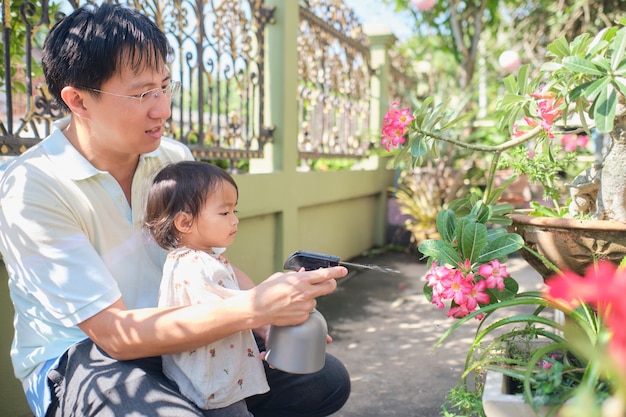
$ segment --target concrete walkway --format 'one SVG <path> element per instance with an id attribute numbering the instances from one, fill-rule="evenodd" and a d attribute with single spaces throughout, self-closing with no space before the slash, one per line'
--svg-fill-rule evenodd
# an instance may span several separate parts
<path id="1" fill-rule="evenodd" d="M 333 341 L 326 350 L 343 361 L 351 374 L 352 388 L 351 397 L 341 411 L 335 413 L 332 417 L 377 417 L 390 416 L 413 417 L 438 417 L 446 395 L 460 377 L 468 347 L 471 343 L 476 326 L 471 323 L 459 329 L 440 347 L 433 351 L 434 345 L 439 338 L 455 321 L 444 316 L 447 310 L 440 310 L 426 301 L 422 291 L 427 267 L 414 255 L 395 251 L 350 260 L 356 262 L 391 267 L 399 270 L 401 274 L 386 274 L 371 270 L 352 270 L 348 277 L 341 280 L 338 289 L 331 295 L 318 299 L 318 310 L 325 316 Z M 520 284 L 521 290 L 539 289 L 544 281 L 521 257 L 513 256 L 507 263 L 507 269 Z"/>

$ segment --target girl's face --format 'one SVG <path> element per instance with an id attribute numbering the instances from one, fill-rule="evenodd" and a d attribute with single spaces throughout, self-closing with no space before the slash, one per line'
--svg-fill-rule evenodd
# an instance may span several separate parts
<path id="1" fill-rule="evenodd" d="M 203 208 L 190 226 L 187 232 L 182 234 L 180 241 L 182 246 L 189 247 L 193 249 L 211 252 L 211 248 L 216 247 L 229 247 L 233 242 L 236 234 L 239 221 L 236 215 L 236 209 L 238 198 L 237 191 L 233 185 L 225 181 L 223 181 L 214 192 L 209 194 L 206 200 Z"/>

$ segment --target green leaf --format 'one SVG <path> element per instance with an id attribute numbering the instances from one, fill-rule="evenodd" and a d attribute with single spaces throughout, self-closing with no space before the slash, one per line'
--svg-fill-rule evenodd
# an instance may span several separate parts
<path id="1" fill-rule="evenodd" d="M 594 105 L 594 119 L 596 122 L 596 128 L 602 132 L 609 132 L 613 129 L 613 125 L 616 112 L 617 102 L 617 93 L 611 84 L 608 84 L 606 88 L 601 91 Z"/>
<path id="2" fill-rule="evenodd" d="M 516 82 L 515 81 L 515 76 L 511 74 L 504 78 L 503 80 L 506 90 L 507 93 L 511 93 L 512 95 L 516 96 L 519 91 L 517 88 L 518 86 Z"/>
<path id="3" fill-rule="evenodd" d="M 418 249 L 425 256 L 436 259 L 444 263 L 455 266 L 462 262 L 461 256 L 459 255 L 457 251 L 444 241 L 435 239 L 427 239 L 429 240 L 422 241 Z"/>
<path id="4" fill-rule="evenodd" d="M 423 293 L 426 298 L 429 302 L 432 302 L 433 289 L 434 288 L 428 285 L 428 282 L 426 282 L 423 287 Z"/>
<path id="5" fill-rule="evenodd" d="M 518 70 L 517 76 L 518 82 L 519 91 L 522 95 L 523 94 L 527 91 L 526 90 L 528 83 L 528 78 L 529 66 L 527 65 L 522 65 Z"/>
<path id="6" fill-rule="evenodd" d="M 515 208 L 512 204 L 508 203 L 500 203 L 502 204 L 497 204 L 493 206 L 492 207 L 492 218 L 498 216 L 504 216 L 511 213 L 515 212 Z"/>
<path id="7" fill-rule="evenodd" d="M 491 241 L 499 237 L 507 234 L 507 233 L 506 229 L 502 228 L 489 228 L 488 231 L 487 237 L 488 241 Z"/>
<path id="8" fill-rule="evenodd" d="M 621 28 L 616 34 L 613 43 L 613 54 L 611 58 L 611 67 L 615 70 L 617 69 L 624 55 L 624 51 L 626 50 L 626 28 Z"/>
<path id="9" fill-rule="evenodd" d="M 496 288 L 486 290 L 492 299 L 503 301 L 513 299 L 517 294 L 519 290 L 519 286 L 516 280 L 510 277 L 506 277 L 503 281 L 504 281 L 504 289 L 501 291 Z"/>
<path id="10" fill-rule="evenodd" d="M 459 221 L 457 229 L 457 236 L 460 252 L 464 259 L 469 259 L 472 265 L 487 243 L 487 229 L 485 225 L 480 223 L 475 222 L 472 218 L 464 218 Z"/>
<path id="11" fill-rule="evenodd" d="M 601 57 L 596 57 L 598 58 L 594 59 L 593 64 L 600 70 L 604 73 L 608 74 L 612 72 L 612 68 L 610 63 L 607 58 Z"/>
<path id="12" fill-rule="evenodd" d="M 415 158 L 423 157 L 424 156 L 428 154 L 428 148 L 423 137 L 418 137 L 412 142 L 411 147 L 411 156 Z"/>
<path id="13" fill-rule="evenodd" d="M 623 59 L 618 65 L 618 66 L 614 71 L 616 77 L 624 77 L 622 76 L 626 75 L 626 59 Z"/>
<path id="14" fill-rule="evenodd" d="M 484 248 L 480 256 L 476 259 L 476 263 L 482 264 L 498 258 L 504 257 L 518 250 L 525 245 L 522 237 L 514 233 L 509 233 L 499 237 L 488 243 Z"/>
<path id="15" fill-rule="evenodd" d="M 574 72 L 591 75 L 602 76 L 606 75 L 606 73 L 599 70 L 596 65 L 590 61 L 586 59 L 576 56 L 570 56 L 563 59 L 563 66 L 567 69 Z"/>
<path id="16" fill-rule="evenodd" d="M 615 87 L 619 92 L 621 95 L 626 96 L 626 84 L 621 81 L 626 81 L 626 79 L 623 79 L 615 78 L 613 81 Z"/>
<path id="17" fill-rule="evenodd" d="M 490 206 L 483 203 L 482 200 L 479 200 L 472 209 L 471 214 L 475 216 L 475 221 L 479 223 L 485 224 L 490 220 L 492 211 Z"/>
<path id="18" fill-rule="evenodd" d="M 459 218 L 468 215 L 471 211 L 473 204 L 470 197 L 462 197 L 452 201 L 448 206 L 449 209 L 454 212 L 457 218 Z"/>
<path id="19" fill-rule="evenodd" d="M 505 288 L 499 293 L 500 295 L 499 300 L 509 300 L 514 298 L 517 294 L 519 290 L 519 286 L 518 282 L 514 279 L 510 277 L 505 277 L 504 282 Z"/>
<path id="20" fill-rule="evenodd" d="M 563 36 L 548 45 L 548 50 L 553 53 L 557 57 L 563 57 L 571 55 L 569 45 L 565 37 Z"/>
<path id="21" fill-rule="evenodd" d="M 573 100 L 576 100 L 580 95 L 584 96 L 587 100 L 591 101 L 595 100 L 595 98 L 600 92 L 610 81 L 610 77 L 606 76 L 598 79 L 594 81 L 581 84 L 572 90 L 569 97 Z"/>
<path id="22" fill-rule="evenodd" d="M 439 212 L 436 220 L 437 230 L 442 240 L 448 243 L 452 243 L 456 237 L 457 220 L 455 213 L 451 210 L 447 209 Z"/>
<path id="23" fill-rule="evenodd" d="M 465 122 L 473 118 L 473 116 L 471 113 L 467 113 L 453 119 L 442 126 L 441 125 L 441 130 L 444 131 L 452 127 L 459 127 Z"/>

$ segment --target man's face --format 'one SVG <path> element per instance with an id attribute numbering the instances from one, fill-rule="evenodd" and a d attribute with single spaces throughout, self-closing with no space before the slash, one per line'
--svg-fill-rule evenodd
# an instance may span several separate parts
<path id="1" fill-rule="evenodd" d="M 165 68 L 161 71 L 147 69 L 140 73 L 135 73 L 129 68 L 124 68 L 100 87 L 100 97 L 90 97 L 85 101 L 90 105 L 89 120 L 91 138 L 90 143 L 97 155 L 108 157 L 137 155 L 150 152 L 156 149 L 160 143 L 165 123 L 171 114 L 171 98 L 159 91 L 148 93 L 140 101 L 139 97 L 146 91 L 166 87 L 170 82 L 169 72 Z"/>

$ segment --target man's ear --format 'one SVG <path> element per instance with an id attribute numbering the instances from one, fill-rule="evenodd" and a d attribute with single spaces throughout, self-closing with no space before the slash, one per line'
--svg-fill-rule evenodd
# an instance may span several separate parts
<path id="1" fill-rule="evenodd" d="M 193 218 L 190 213 L 182 211 L 176 214 L 174 218 L 174 225 L 179 232 L 185 234 L 189 233 L 193 224 Z"/>
<path id="2" fill-rule="evenodd" d="M 88 94 L 85 90 L 80 89 L 70 86 L 65 86 L 61 91 L 61 97 L 72 113 L 84 117 L 87 113 L 87 107 L 84 100 L 85 95 Z"/>

